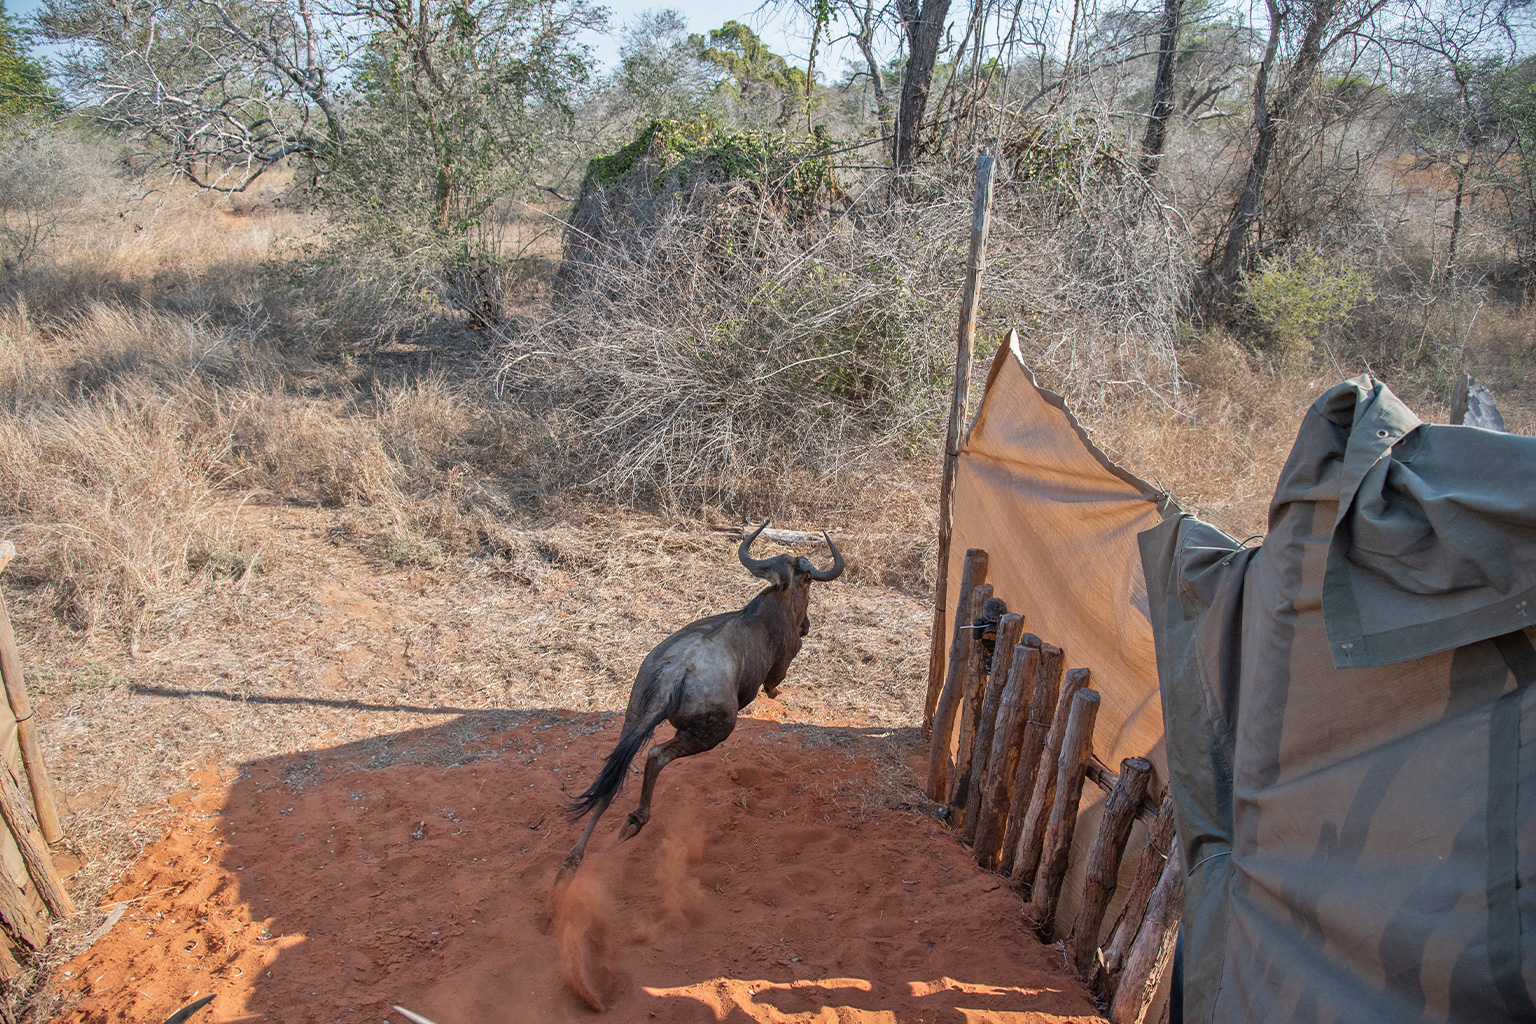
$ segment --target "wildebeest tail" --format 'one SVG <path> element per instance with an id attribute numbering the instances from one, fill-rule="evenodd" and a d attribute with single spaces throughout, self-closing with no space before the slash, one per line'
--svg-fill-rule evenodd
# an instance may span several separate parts
<path id="1" fill-rule="evenodd" d="M 623 731 L 616 746 L 608 756 L 593 783 L 577 798 L 566 807 L 573 819 L 579 819 L 618 793 L 624 784 L 629 766 L 637 752 L 648 740 L 658 726 L 675 712 L 680 704 L 684 689 L 679 679 L 667 696 L 665 704 L 643 718 L 635 728 Z"/>

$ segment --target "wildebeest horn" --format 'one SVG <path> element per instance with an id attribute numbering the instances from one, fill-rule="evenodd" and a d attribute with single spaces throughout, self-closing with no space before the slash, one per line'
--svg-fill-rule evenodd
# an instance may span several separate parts
<path id="1" fill-rule="evenodd" d="M 837 578 L 843 570 L 845 565 L 842 555 L 827 533 L 823 530 L 823 536 L 833 555 L 833 565 L 828 570 L 809 569 L 806 574 L 813 580 L 824 582 Z"/>
<path id="2" fill-rule="evenodd" d="M 777 579 L 778 574 L 773 571 L 775 559 L 755 559 L 749 553 L 751 545 L 768 525 L 769 521 L 765 520 L 756 530 L 743 540 L 739 546 L 738 553 L 739 558 L 744 567 L 755 576 L 766 579 Z"/>

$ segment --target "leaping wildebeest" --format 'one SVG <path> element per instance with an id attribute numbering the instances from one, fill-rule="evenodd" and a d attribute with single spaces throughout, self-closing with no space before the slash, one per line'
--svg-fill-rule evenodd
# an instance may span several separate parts
<path id="1" fill-rule="evenodd" d="M 619 834 L 620 842 L 637 834 L 649 820 L 652 796 L 658 774 L 672 760 L 712 749 L 732 734 L 739 711 L 756 698 L 760 688 L 773 698 L 810 627 L 807 612 L 810 583 L 832 581 L 842 573 L 845 560 L 826 532 L 822 532 L 834 560 L 830 569 L 819 570 L 806 559 L 780 555 L 765 559 L 751 557 L 750 547 L 767 525 L 766 521 L 740 543 L 737 555 L 745 569 L 770 584 L 742 609 L 697 620 L 672 634 L 646 656 L 634 682 L 620 738 L 593 782 L 570 806 L 574 820 L 592 814 L 584 832 L 566 857 L 560 873 L 563 878 L 578 867 L 597 823 L 620 789 L 633 757 L 664 720 L 677 729 L 674 738 L 649 749 L 638 808 L 629 814 Z"/>

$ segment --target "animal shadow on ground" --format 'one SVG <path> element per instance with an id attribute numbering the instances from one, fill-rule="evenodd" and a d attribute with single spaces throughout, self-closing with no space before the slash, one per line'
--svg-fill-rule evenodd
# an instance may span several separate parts
<path id="1" fill-rule="evenodd" d="M 255 762 L 205 776 L 166 837 L 150 847 L 113 896 L 123 910 L 112 929 L 60 975 L 78 1021 L 159 1020 L 201 994 L 216 993 L 206 1021 L 398 1021 L 397 1003 L 440 1024 L 507 1020 L 590 1021 L 601 1006 L 619 1021 L 1005 1021 L 1009 1024 L 1096 1019 L 1088 994 L 1060 969 L 1060 958 L 1022 930 L 1018 899 L 999 877 L 979 870 L 937 821 L 923 813 L 900 759 L 919 748 L 917 731 L 792 726 L 745 717 L 726 745 L 671 765 L 658 784 L 651 826 L 630 843 L 615 842 L 620 819 L 597 833 L 574 883 L 556 895 L 550 885 L 577 830 L 564 808 L 588 783 L 619 734 L 620 716 L 553 712 L 465 714 L 438 726 Z M 635 800 L 635 784 L 617 802 Z"/>

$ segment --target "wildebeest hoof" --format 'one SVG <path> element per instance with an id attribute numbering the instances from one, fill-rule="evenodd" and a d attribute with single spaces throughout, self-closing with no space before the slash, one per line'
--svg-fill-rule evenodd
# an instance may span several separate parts
<path id="1" fill-rule="evenodd" d="M 632 813 L 626 820 L 618 835 L 618 841 L 623 842 L 633 837 L 639 833 L 647 820 L 638 818 Z"/>
<path id="2" fill-rule="evenodd" d="M 779 687 L 775 686 L 764 686 L 763 691 L 769 698 L 777 699 L 779 692 Z"/>

